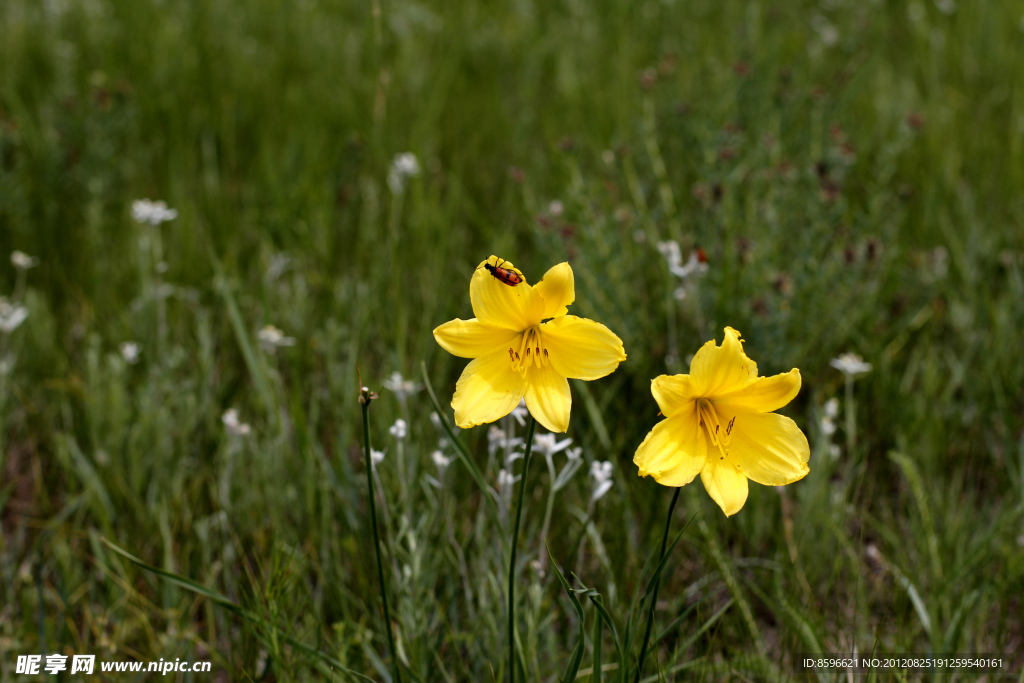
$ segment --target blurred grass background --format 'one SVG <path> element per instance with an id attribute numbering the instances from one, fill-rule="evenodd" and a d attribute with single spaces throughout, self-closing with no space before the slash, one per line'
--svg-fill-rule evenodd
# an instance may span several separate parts
<path id="1" fill-rule="evenodd" d="M 623 338 L 629 358 L 613 376 L 575 388 L 570 435 L 588 460 L 612 460 L 615 484 L 581 535 L 591 487 L 582 472 L 557 497 L 548 540 L 563 570 L 602 592 L 612 613 L 624 616 L 658 539 L 671 492 L 636 476 L 632 452 L 658 418 L 648 380 L 665 372 L 686 372 L 688 356 L 728 324 L 742 331 L 763 375 L 800 367 L 805 388 L 787 410 L 812 440 L 811 475 L 781 493 L 754 485 L 744 511 L 727 521 L 696 482 L 684 490 L 676 524 L 698 513 L 668 567 L 657 615 L 664 634 L 658 679 L 786 680 L 798 652 L 1021 652 L 1024 648 L 1024 368 L 1017 353 L 1024 316 L 1024 3 L 955 2 L 520 1 L 504 4 L 424 1 L 8 0 L 0 8 L 0 252 L 25 251 L 40 262 L 24 274 L 0 265 L 0 293 L 28 307 L 29 319 L 0 340 L 0 524 L 0 678 L 12 680 L 15 654 L 93 652 L 106 659 L 212 659 L 217 680 L 301 680 L 330 676 L 273 636 L 110 554 L 102 536 L 154 564 L 219 590 L 358 672 L 390 680 L 362 475 L 356 369 L 375 390 L 392 371 L 417 379 L 422 361 L 445 404 L 465 363 L 442 352 L 429 333 L 447 319 L 471 316 L 467 286 L 473 268 L 492 252 L 515 262 L 532 281 L 567 258 L 576 272 L 577 314 L 603 321 Z M 420 681 L 478 681 L 504 676 L 504 555 L 480 493 L 457 462 L 434 487 L 437 435 L 424 392 L 400 402 L 386 390 L 371 412 L 374 447 L 388 450 L 379 470 L 392 607 L 404 663 Z M 576 616 L 539 557 L 549 474 L 538 463 L 532 473 L 522 547 L 522 648 L 531 680 L 554 680 L 572 647 Z M 681 299 L 657 243 L 669 239 L 706 252 L 710 269 Z M 165 199 L 179 217 L 156 229 L 131 221 L 132 200 Z M 874 365 L 846 402 L 843 377 L 828 361 L 850 350 Z M 396 153 L 416 154 L 423 171 L 394 194 L 385 180 Z M 824 434 L 822 405 L 833 396 L 855 411 L 855 428 Z M 486 428 L 462 433 L 493 485 L 501 463 L 487 457 Z M 271 353 L 261 350 L 256 332 L 271 323 L 297 342 Z M 233 406 L 253 433 L 232 438 L 220 419 Z M 410 437 L 399 444 L 386 430 L 400 416 L 409 422 Z M 118 352 L 127 340 L 143 348 L 135 365 Z"/>

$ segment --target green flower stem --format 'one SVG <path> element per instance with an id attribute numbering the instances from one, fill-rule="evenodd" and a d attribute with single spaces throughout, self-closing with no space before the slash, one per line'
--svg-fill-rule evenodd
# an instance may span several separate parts
<path id="1" fill-rule="evenodd" d="M 372 470 L 372 463 L 369 432 L 369 420 L 368 415 L 370 398 L 364 395 L 361 399 L 363 422 L 365 463 L 367 475 L 367 483 L 373 533 L 381 595 L 385 620 L 385 627 L 392 658 L 395 679 L 398 683 L 402 681 L 393 635 L 383 571 L 379 536 L 378 532 Z"/>
<path id="2" fill-rule="evenodd" d="M 655 583 L 650 606 L 647 623 L 641 649 L 635 680 L 635 683 L 639 683 L 642 674 L 644 662 L 653 624 L 655 607 L 657 602 L 658 591 L 660 584 L 660 575 L 658 579 Z M 674 510 L 680 494 L 681 487 L 676 487 L 669 509 L 666 521 L 658 563 L 660 564 L 665 555 L 668 537 Z"/>
<path id="3" fill-rule="evenodd" d="M 515 683 L 515 642 L 514 638 L 515 616 L 515 601 L 514 597 L 517 543 L 523 506 L 524 493 L 526 489 L 528 471 L 531 459 L 536 420 L 531 416 L 526 439 L 526 447 L 524 462 L 511 544 L 508 595 L 509 603 L 508 614 L 509 668 L 509 683 Z"/>

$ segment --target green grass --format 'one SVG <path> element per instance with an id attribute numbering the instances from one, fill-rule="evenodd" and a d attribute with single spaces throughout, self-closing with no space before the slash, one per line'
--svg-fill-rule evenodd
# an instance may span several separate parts
<path id="1" fill-rule="evenodd" d="M 1024 305 L 1024 3 L 900 2 L 518 2 L 94 0 L 80 3 L 9 0 L 0 7 L 0 255 L 17 249 L 40 258 L 21 286 L 14 268 L 0 264 L 0 293 L 28 307 L 29 319 L 0 341 L 0 443 L 0 679 L 13 680 L 16 653 L 96 653 L 100 659 L 210 659 L 224 680 L 345 680 L 341 665 L 383 682 L 391 677 L 366 498 L 357 374 L 375 391 L 393 370 L 418 380 L 422 362 L 445 407 L 464 363 L 438 348 L 430 330 L 451 318 L 471 316 L 467 281 L 489 253 L 511 259 L 534 282 L 552 265 L 568 259 L 577 277 L 574 313 L 601 321 L 622 337 L 629 359 L 608 379 L 575 385 L 570 436 L 588 461 L 612 460 L 616 484 L 587 517 L 591 487 L 583 469 L 555 495 L 547 542 L 569 585 L 595 589 L 620 630 L 651 576 L 671 491 L 637 477 L 631 454 L 658 418 L 648 380 L 665 372 L 686 372 L 688 356 L 728 324 L 740 330 L 763 375 L 800 367 L 804 390 L 786 409 L 812 441 L 811 475 L 781 492 L 755 485 L 742 512 L 727 520 L 696 482 L 683 490 L 674 524 L 692 520 L 664 570 L 648 672 L 658 680 L 803 680 L 792 664 L 800 652 L 1018 653 L 1011 680 L 1020 680 L 1024 647 L 1024 368 L 1018 352 Z M 401 401 L 385 389 L 370 411 L 372 446 L 388 452 L 377 470 L 382 540 L 397 645 L 408 680 L 445 681 L 507 680 L 504 608 L 508 504 L 488 499 L 456 456 L 440 483 L 430 456 L 441 436 L 425 391 Z M 519 651 L 530 681 L 557 680 L 575 649 L 581 623 L 546 556 L 540 532 L 552 482 L 540 456 L 534 462 L 520 542 Z M 842 376 L 828 361 L 850 350 L 874 365 L 854 386 L 855 427 L 825 436 L 818 425 L 826 399 L 847 397 Z M 704 248 L 711 268 L 681 302 L 657 241 Z M 502 453 L 489 456 L 486 427 L 460 433 L 485 481 L 495 487 Z M 180 215 L 157 230 L 133 223 L 129 205 L 141 197 L 166 200 Z M 393 156 L 414 151 L 423 171 L 395 196 L 385 180 Z M 210 591 L 204 596 L 130 562 L 103 538 L 162 571 L 187 577 Z M 271 323 L 297 342 L 272 354 L 261 349 L 256 333 Z M 595 606 L 580 595 L 588 640 L 580 674 L 592 665 Z M 220 418 L 232 406 L 253 429 L 246 438 L 228 435 Z M 143 345 L 138 364 L 126 363 L 117 348 L 130 339 Z M 608 629 L 600 653 L 605 667 L 620 663 Z M 409 439 L 397 443 L 387 429 L 400 416 L 409 423 Z M 927 680 L 975 680 L 976 673 L 960 670 Z"/>

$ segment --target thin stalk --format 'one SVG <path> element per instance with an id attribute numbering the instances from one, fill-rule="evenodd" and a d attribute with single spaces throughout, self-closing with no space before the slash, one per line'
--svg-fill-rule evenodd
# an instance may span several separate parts
<path id="1" fill-rule="evenodd" d="M 531 416 L 526 439 L 526 448 L 515 519 L 511 544 L 508 594 L 509 598 L 508 615 L 509 671 L 509 683 L 515 683 L 515 641 L 514 637 L 515 615 L 515 601 L 514 597 L 517 544 L 523 505 L 523 499 L 526 488 L 528 471 L 531 460 L 536 419 Z"/>
<path id="2" fill-rule="evenodd" d="M 367 474 L 367 486 L 370 505 L 371 517 L 379 580 L 385 620 L 385 627 L 392 658 L 395 679 L 398 683 L 402 682 L 393 635 L 385 585 L 377 522 L 372 470 L 372 463 L 369 433 L 369 399 L 361 401 L 363 421 L 365 465 Z"/>
<path id="3" fill-rule="evenodd" d="M 846 434 L 848 457 L 852 456 L 853 450 L 856 445 L 856 421 L 854 397 L 853 386 L 854 379 L 852 374 L 846 374 L 845 379 L 845 406 Z"/>
<path id="4" fill-rule="evenodd" d="M 656 607 L 658 591 L 660 584 L 660 575 L 655 583 L 650 606 L 647 623 L 643 640 L 636 675 L 633 683 L 639 683 L 642 674 L 644 662 L 653 624 L 655 607 Z M 659 556 L 659 565 L 665 554 L 668 537 L 674 510 L 680 494 L 681 487 L 676 487 L 669 509 L 666 521 L 661 548 Z"/>

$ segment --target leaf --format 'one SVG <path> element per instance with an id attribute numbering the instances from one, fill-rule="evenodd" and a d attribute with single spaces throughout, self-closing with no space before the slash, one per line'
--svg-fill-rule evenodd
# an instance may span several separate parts
<path id="1" fill-rule="evenodd" d="M 564 683 L 575 679 L 583 658 L 586 638 L 583 608 L 575 592 L 568 583 L 560 570 L 556 561 L 552 555 L 549 547 L 545 544 L 546 549 L 553 569 L 559 581 L 565 590 L 579 618 L 579 639 L 575 647 L 561 679 Z"/>
<path id="2" fill-rule="evenodd" d="M 235 603 L 220 593 L 185 577 L 149 564 L 140 559 L 103 537 L 102 542 L 111 550 L 145 570 L 155 574 L 177 585 L 209 599 L 262 629 L 269 629 L 275 636 L 279 635 L 287 643 L 298 650 L 318 660 L 322 664 L 356 678 L 374 683 L 374 679 L 347 668 L 338 660 L 315 648 L 308 646 L 286 633 L 280 632 L 276 625 L 268 623 L 253 612 Z"/>

